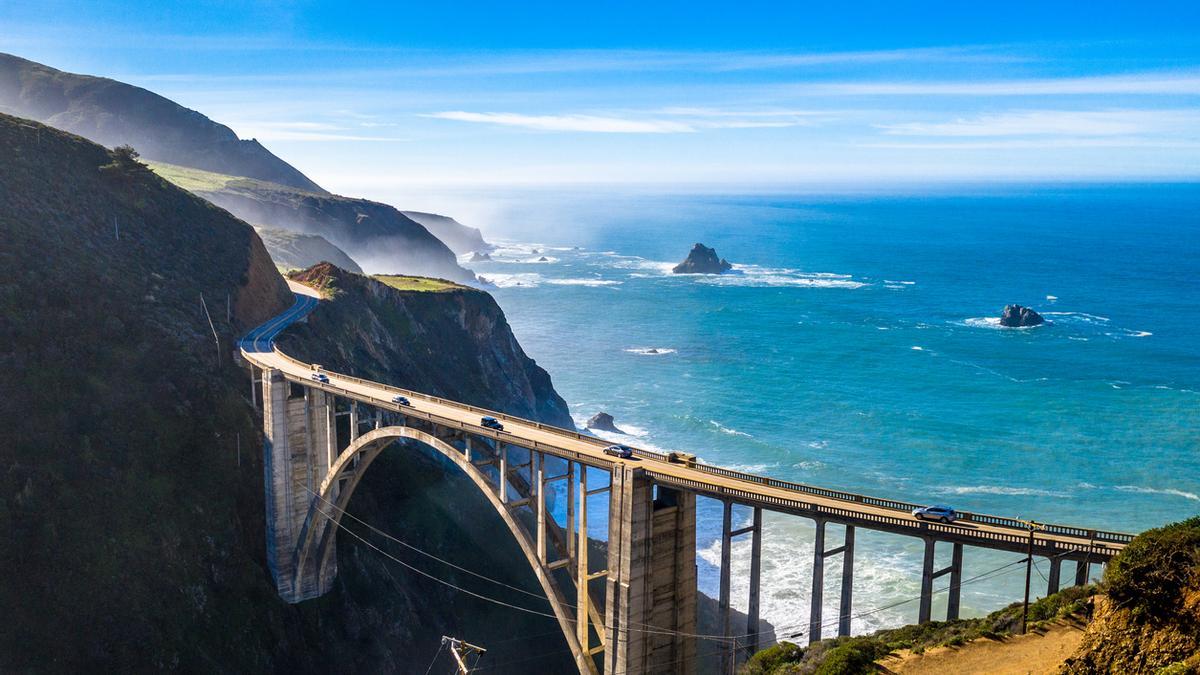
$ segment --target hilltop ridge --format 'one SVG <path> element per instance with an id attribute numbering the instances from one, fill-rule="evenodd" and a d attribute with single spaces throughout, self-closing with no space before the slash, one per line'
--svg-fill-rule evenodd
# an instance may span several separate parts
<path id="1" fill-rule="evenodd" d="M 322 188 L 294 167 L 270 152 L 255 139 L 241 140 L 231 129 L 149 90 L 107 78 L 66 72 L 10 54 L 0 53 L 0 111 L 35 120 L 82 136 L 107 147 L 131 144 L 146 159 L 269 181 L 316 193 L 326 193 Z"/>

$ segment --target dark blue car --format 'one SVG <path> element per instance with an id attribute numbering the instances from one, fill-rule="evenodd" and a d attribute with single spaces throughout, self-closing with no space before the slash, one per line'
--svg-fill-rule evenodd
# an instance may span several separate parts
<path id="1" fill-rule="evenodd" d="M 405 396 L 401 395 L 397 395 L 393 397 L 392 402 L 400 405 L 409 406 L 410 402 Z"/>
<path id="2" fill-rule="evenodd" d="M 631 448 L 625 445 L 615 444 L 604 448 L 603 452 L 608 455 L 618 457 L 624 459 L 629 459 L 633 457 L 633 452 Z"/>
<path id="3" fill-rule="evenodd" d="M 948 506 L 942 505 L 932 505 L 914 509 L 912 515 L 916 518 L 922 520 L 932 520 L 944 523 L 950 523 L 958 520 L 958 515 L 954 509 Z"/>
<path id="4" fill-rule="evenodd" d="M 495 417 L 486 416 L 481 418 L 481 426 L 498 431 L 503 431 L 504 427 Z"/>

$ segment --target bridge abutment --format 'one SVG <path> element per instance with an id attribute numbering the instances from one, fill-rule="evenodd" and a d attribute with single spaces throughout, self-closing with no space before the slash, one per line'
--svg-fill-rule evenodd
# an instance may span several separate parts
<path id="1" fill-rule="evenodd" d="M 296 385 L 287 381 L 278 369 L 262 373 L 265 440 L 264 480 L 266 491 L 266 523 L 268 563 L 280 595 L 287 602 L 297 602 L 322 594 L 323 588 L 299 588 L 295 554 L 312 503 L 337 452 L 332 397 L 322 391 Z M 328 577 L 336 575 L 336 567 Z"/>
<path id="2" fill-rule="evenodd" d="M 695 494 L 658 486 L 657 500 L 654 495 L 655 487 L 640 468 L 620 465 L 613 468 L 610 494 L 608 572 L 606 586 L 605 639 L 605 674 L 612 675 L 620 673 L 665 672 L 691 673 L 695 671 L 696 645 L 692 634 L 696 633 Z"/>

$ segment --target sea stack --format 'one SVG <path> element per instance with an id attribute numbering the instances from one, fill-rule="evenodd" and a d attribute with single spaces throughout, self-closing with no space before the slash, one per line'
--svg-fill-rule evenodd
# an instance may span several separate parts
<path id="1" fill-rule="evenodd" d="M 478 262 L 491 261 L 490 254 L 486 252 L 474 251 L 469 261 L 470 262 Z"/>
<path id="2" fill-rule="evenodd" d="M 1001 326 L 1008 327 L 1026 327 L 1039 325 L 1044 323 L 1044 318 L 1032 309 L 1019 305 L 1007 305 L 1004 309 L 999 321 Z"/>
<path id="3" fill-rule="evenodd" d="M 732 269 L 732 265 L 726 260 L 719 257 L 714 249 L 706 246 L 701 243 L 696 243 L 684 261 L 674 267 L 672 271 L 677 274 L 720 274 Z"/>
<path id="4" fill-rule="evenodd" d="M 599 412 L 590 418 L 586 424 L 586 428 L 619 433 L 624 433 L 614 425 L 614 417 L 605 412 Z"/>

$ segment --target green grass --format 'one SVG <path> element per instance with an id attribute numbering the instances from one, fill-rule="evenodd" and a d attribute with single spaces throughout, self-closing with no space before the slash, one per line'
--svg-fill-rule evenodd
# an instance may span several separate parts
<path id="1" fill-rule="evenodd" d="M 145 162 L 154 172 L 179 187 L 192 191 L 217 191 L 229 186 L 233 181 L 248 180 L 239 177 L 211 172 L 158 162 Z"/>
<path id="2" fill-rule="evenodd" d="M 404 291 L 429 292 L 442 292 L 461 289 L 466 287 L 446 280 L 422 277 L 396 275 L 373 275 L 373 278 L 396 289 Z"/>

